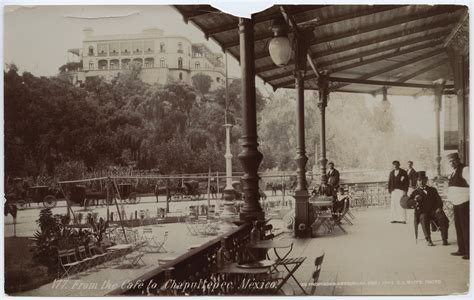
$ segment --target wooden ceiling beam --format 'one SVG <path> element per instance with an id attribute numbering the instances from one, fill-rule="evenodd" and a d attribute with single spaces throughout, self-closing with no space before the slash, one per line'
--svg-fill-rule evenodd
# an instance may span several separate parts
<path id="1" fill-rule="evenodd" d="M 428 84 L 410 83 L 402 82 L 384 81 L 374 80 L 360 79 L 356 79 L 336 77 L 329 77 L 328 80 L 332 82 L 337 82 L 354 84 L 371 85 L 398 87 L 413 88 L 433 88 L 436 86 L 433 84 Z M 453 86 L 451 85 L 445 87 L 447 88 L 451 88 Z"/>
<path id="2" fill-rule="evenodd" d="M 206 31 L 206 36 L 209 37 L 225 32 L 233 30 L 238 30 L 238 18 L 236 18 L 235 22 L 231 23 L 225 24 L 216 28 Z M 261 23 L 272 20 L 277 16 L 281 14 L 279 11 L 275 13 L 267 15 L 259 16 L 258 14 L 251 17 L 255 24 Z M 296 7 L 291 10 L 292 15 L 295 15 L 312 11 L 319 10 L 322 8 L 330 6 L 331 5 L 314 5 L 314 7 L 310 9 L 306 8 Z"/>
<path id="3" fill-rule="evenodd" d="M 445 49 L 443 48 L 439 48 L 430 52 L 420 55 L 408 60 L 400 62 L 395 64 L 375 71 L 365 75 L 358 78 L 356 79 L 361 80 L 365 80 L 385 73 L 404 67 L 432 57 L 442 54 L 445 54 Z M 340 88 L 345 86 L 347 85 L 343 85 L 336 88 Z"/>
<path id="4" fill-rule="evenodd" d="M 430 71 L 448 63 L 448 61 L 446 60 L 441 60 L 443 61 L 436 62 L 430 65 L 419 70 L 409 74 L 396 81 L 398 82 L 405 82 L 420 75 Z"/>
<path id="5" fill-rule="evenodd" d="M 438 28 L 445 28 L 453 23 L 451 20 L 444 20 L 446 21 L 437 22 L 433 24 L 430 24 L 402 30 L 391 34 L 380 36 L 374 38 L 362 40 L 362 41 L 346 45 L 341 47 L 328 49 L 329 50 L 314 52 L 313 59 L 323 58 L 321 57 L 327 56 L 368 46 L 368 45 L 375 44 L 410 35 Z M 270 57 L 269 52 L 262 52 L 255 56 L 256 60 Z M 410 39 L 410 42 L 407 41 L 406 43 L 412 43 L 425 39 L 425 36 L 420 38 L 414 38 Z M 444 34 L 444 29 L 443 31 L 438 34 Z"/>
<path id="6" fill-rule="evenodd" d="M 319 51 L 315 53 L 315 58 L 319 58 L 335 54 L 342 52 L 348 51 L 367 46 L 371 44 L 375 44 L 403 37 L 438 28 L 445 28 L 453 23 L 451 20 L 445 20 L 432 24 L 428 24 L 398 31 L 390 34 L 378 36 L 373 38 L 363 40 L 359 42 L 353 43 L 340 47 L 336 48 L 332 48 L 324 51 Z"/>
<path id="7" fill-rule="evenodd" d="M 390 81 L 373 80 L 361 79 L 352 78 L 332 77 L 327 78 L 330 82 L 334 82 L 354 84 L 384 86 L 412 88 L 417 88 L 430 89 L 436 86 L 433 84 L 406 83 Z M 281 88 L 290 86 L 290 82 L 284 85 L 276 86 L 277 88 Z M 453 85 L 446 85 L 444 88 L 449 89 L 453 88 Z M 372 92 L 365 92 L 370 94 Z M 347 90 L 340 90 L 343 91 L 349 91 Z M 335 92 L 340 92 L 338 91 L 332 91 Z"/>
<path id="8" fill-rule="evenodd" d="M 362 52 L 349 55 L 328 61 L 318 63 L 318 66 L 321 68 L 329 66 L 343 62 L 356 59 L 362 59 L 366 56 L 382 53 L 388 51 L 397 49 L 401 47 L 410 45 L 414 43 L 419 43 L 434 39 L 438 40 L 443 37 L 441 33 L 437 33 L 421 38 L 412 39 L 405 41 L 401 42 L 392 44 Z M 388 57 L 391 57 L 396 54 L 400 55 L 408 53 L 429 47 L 438 46 L 437 40 L 426 44 L 404 50 L 397 53 L 390 53 Z M 265 80 L 270 81 L 288 76 L 292 74 L 292 70 L 287 72 L 268 77 L 265 77 Z M 363 60 L 364 63 L 370 60 Z M 448 34 L 448 31 L 442 33 Z"/>
<path id="9" fill-rule="evenodd" d="M 438 61 L 428 66 L 411 73 L 401 78 L 396 81 L 398 83 L 403 83 L 407 81 L 420 75 L 430 71 L 448 63 L 449 63 L 449 61 L 445 61 L 441 60 L 443 61 Z M 380 89 L 378 90 L 373 91 L 374 94 L 379 94 L 383 91 Z"/>
<path id="10" fill-rule="evenodd" d="M 439 48 L 435 50 L 418 56 L 413 58 L 406 61 L 400 62 L 395 64 L 378 70 L 365 75 L 360 77 L 352 80 L 365 80 L 372 77 L 386 73 L 417 62 L 440 54 L 445 53 L 443 48 Z M 290 84 L 291 82 L 289 80 L 275 86 L 277 88 Z M 307 76 L 306 75 L 305 80 L 315 78 L 314 74 L 311 74 Z"/>
<path id="11" fill-rule="evenodd" d="M 324 37 L 316 37 L 311 40 L 310 44 L 312 45 L 319 44 L 352 36 L 377 30 L 384 28 L 402 24 L 422 19 L 431 17 L 453 11 L 460 7 L 441 5 L 445 7 L 441 8 L 440 6 L 433 6 L 436 7 L 427 12 L 414 14 L 412 15 L 406 16 L 389 21 L 367 26 L 357 29 L 351 30 L 337 34 L 331 35 Z M 270 32 L 265 33 L 255 37 L 254 41 L 256 42 L 264 40 L 272 37 L 274 33 Z M 222 46 L 226 49 L 234 47 L 239 45 L 239 41 L 235 40 Z M 449 9 L 445 8 L 449 7 Z"/>
<path id="12" fill-rule="evenodd" d="M 298 27 L 304 27 L 308 26 L 312 28 L 319 27 L 339 22 L 343 22 L 349 20 L 374 14 L 392 10 L 401 8 L 408 5 L 366 5 L 367 9 L 362 10 L 358 12 L 349 13 L 344 15 L 332 18 L 324 19 L 318 22 L 318 18 L 313 18 L 305 20 L 298 20 Z"/>
<path id="13" fill-rule="evenodd" d="M 330 68 L 329 71 L 331 73 L 335 73 L 351 69 L 384 60 L 406 54 L 416 51 L 423 50 L 429 48 L 434 48 L 440 44 L 435 41 L 432 42 L 413 47 L 404 50 L 398 51 L 384 55 L 383 55 L 369 59 L 364 60 L 354 63 L 334 68 Z M 443 50 L 440 47 L 438 50 L 439 51 Z"/>
<path id="14" fill-rule="evenodd" d="M 349 37 L 352 36 L 374 31 L 385 28 L 394 26 L 435 16 L 455 11 L 456 9 L 460 9 L 460 7 L 450 6 L 448 10 L 444 4 L 444 8 L 435 5 L 433 9 L 423 13 L 418 13 L 406 16 L 401 17 L 394 20 L 383 22 L 344 32 L 338 34 L 330 35 L 323 37 L 316 37 L 311 41 L 310 45 L 315 45 Z"/>

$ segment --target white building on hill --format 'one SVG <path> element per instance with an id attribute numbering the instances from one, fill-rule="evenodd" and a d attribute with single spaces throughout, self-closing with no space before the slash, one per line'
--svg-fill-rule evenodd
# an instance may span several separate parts
<path id="1" fill-rule="evenodd" d="M 133 61 L 142 65 L 139 77 L 143 82 L 166 84 L 173 81 L 182 81 L 188 84 L 192 85 L 192 78 L 195 74 L 202 73 L 210 76 L 212 80 L 211 91 L 225 84 L 225 67 L 222 60 L 223 54 L 211 52 L 207 46 L 201 43 L 192 43 L 188 38 L 181 36 L 165 36 L 162 29 L 154 28 L 144 29 L 142 33 L 134 34 L 96 35 L 91 28 L 85 28 L 82 48 L 68 50 L 68 55 L 73 54 L 77 59 L 82 60 L 82 68 L 73 75 L 73 83 L 84 82 L 86 78 L 98 76 L 111 80 L 124 70 L 128 69 Z"/>

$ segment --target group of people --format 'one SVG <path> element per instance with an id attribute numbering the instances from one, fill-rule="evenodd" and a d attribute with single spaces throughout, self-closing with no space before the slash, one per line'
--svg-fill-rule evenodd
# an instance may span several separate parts
<path id="1" fill-rule="evenodd" d="M 388 186 L 389 193 L 391 194 L 391 206 L 390 215 L 391 223 L 406 224 L 406 208 L 413 208 L 415 226 L 421 225 L 428 246 L 434 246 L 431 236 L 431 226 L 439 228 L 444 245 L 449 245 L 448 238 L 448 234 L 449 220 L 446 216 L 443 210 L 443 202 L 436 188 L 427 185 L 428 179 L 425 171 L 421 171 L 417 172 L 413 167 L 413 162 L 409 161 L 407 170 L 400 168 L 400 162 L 396 160 L 392 162 L 393 168 L 389 175 Z M 461 257 L 469 260 L 469 168 L 462 163 L 458 153 L 451 153 L 447 157 L 453 171 L 449 177 L 448 184 L 448 199 L 453 205 L 454 220 L 457 240 L 458 250 L 450 254 Z"/>

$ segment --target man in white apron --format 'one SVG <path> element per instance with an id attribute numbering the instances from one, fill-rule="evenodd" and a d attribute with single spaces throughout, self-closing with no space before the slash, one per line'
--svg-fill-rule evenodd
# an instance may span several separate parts
<path id="1" fill-rule="evenodd" d="M 391 223 L 399 223 L 406 224 L 406 220 L 407 218 L 406 213 L 406 209 L 402 208 L 400 204 L 400 201 L 403 196 L 407 194 L 409 184 L 409 180 L 406 171 L 400 168 L 400 162 L 396 160 L 392 162 L 393 170 L 389 173 L 388 188 L 389 192 L 391 195 L 391 206 L 390 215 Z"/>
<path id="2" fill-rule="evenodd" d="M 454 220 L 455 225 L 458 249 L 456 252 L 451 253 L 451 255 L 458 256 L 462 256 L 463 259 L 469 259 L 469 253 L 470 249 L 469 244 L 469 227 L 470 223 L 469 210 L 469 186 L 470 182 L 469 167 L 462 164 L 458 153 L 452 153 L 447 156 L 450 164 L 453 169 L 453 171 L 449 178 L 448 187 L 448 200 L 453 204 Z"/>

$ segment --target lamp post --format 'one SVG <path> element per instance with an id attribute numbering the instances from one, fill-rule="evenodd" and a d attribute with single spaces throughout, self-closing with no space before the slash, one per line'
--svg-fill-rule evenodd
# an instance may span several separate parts
<path id="1" fill-rule="evenodd" d="M 232 221 L 236 221 L 238 219 L 238 215 L 236 211 L 234 202 L 235 194 L 234 190 L 232 186 L 232 154 L 230 148 L 230 132 L 232 125 L 228 121 L 228 84 L 227 61 L 227 53 L 225 52 L 225 85 L 226 100 L 225 111 L 224 118 L 225 116 L 225 124 L 224 124 L 226 135 L 226 151 L 224 156 L 226 163 L 226 185 L 223 193 L 224 195 L 224 205 L 223 210 L 221 216 L 221 220 L 230 224 Z"/>

